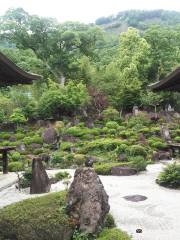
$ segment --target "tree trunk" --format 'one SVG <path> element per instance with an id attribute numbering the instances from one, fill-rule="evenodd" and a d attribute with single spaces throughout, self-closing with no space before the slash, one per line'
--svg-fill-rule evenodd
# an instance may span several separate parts
<path id="1" fill-rule="evenodd" d="M 46 61 L 46 66 L 48 69 L 54 76 L 63 87 L 65 84 L 65 78 L 64 74 L 60 71 L 58 71 L 58 72 L 52 69 Z"/>

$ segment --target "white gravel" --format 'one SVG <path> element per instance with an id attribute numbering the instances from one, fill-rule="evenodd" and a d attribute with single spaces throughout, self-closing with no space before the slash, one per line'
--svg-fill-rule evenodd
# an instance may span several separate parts
<path id="1" fill-rule="evenodd" d="M 156 184 L 155 180 L 164 165 L 160 162 L 159 164 L 149 165 L 146 172 L 133 176 L 122 177 L 108 176 L 101 176 L 101 179 L 109 196 L 111 211 L 115 218 L 118 227 L 126 231 L 132 236 L 134 240 L 180 240 L 180 190 L 172 190 L 161 187 Z M 1 191 L 0 192 L 0 207 L 31 197 L 33 197 L 25 193 L 19 192 L 13 186 Z M 137 194 L 145 196 L 149 199 L 141 202 L 131 202 L 124 199 L 123 196 L 132 195 Z M 61 183 L 57 183 L 52 186 L 52 191 L 58 191 L 64 189 L 65 185 Z M 48 171 L 48 174 L 52 175 L 59 170 Z M 135 233 L 138 228 L 142 229 L 142 233 Z M 73 175 L 74 171 L 72 170 L 67 170 Z"/>

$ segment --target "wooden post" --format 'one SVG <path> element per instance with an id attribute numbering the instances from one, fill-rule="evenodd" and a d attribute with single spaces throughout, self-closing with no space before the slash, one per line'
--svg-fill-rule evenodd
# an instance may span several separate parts
<path id="1" fill-rule="evenodd" d="M 8 161 L 7 152 L 5 149 L 2 153 L 3 168 L 3 174 L 7 174 L 8 172 Z"/>

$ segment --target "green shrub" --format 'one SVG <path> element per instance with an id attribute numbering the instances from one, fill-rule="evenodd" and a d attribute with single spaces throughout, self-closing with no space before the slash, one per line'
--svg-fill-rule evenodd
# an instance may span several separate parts
<path id="1" fill-rule="evenodd" d="M 65 134 L 66 134 L 76 137 L 82 137 L 88 135 L 93 135 L 97 136 L 99 135 L 101 130 L 97 128 L 90 129 L 88 128 L 76 126 L 72 127 L 71 127 L 65 130 Z"/>
<path id="2" fill-rule="evenodd" d="M 118 154 L 126 153 L 128 146 L 126 144 L 122 143 L 121 145 L 117 147 L 115 151 L 116 151 L 117 155 Z"/>
<path id="3" fill-rule="evenodd" d="M 10 121 L 18 125 L 18 124 L 22 124 L 26 122 L 27 120 L 24 115 L 21 109 L 18 108 L 14 110 L 12 115 L 10 117 Z"/>
<path id="4" fill-rule="evenodd" d="M 18 132 L 18 134 L 17 132 L 15 136 L 17 140 L 22 140 L 25 136 L 25 134 Z"/>
<path id="5" fill-rule="evenodd" d="M 119 125 L 117 122 L 113 121 L 108 121 L 110 122 L 107 122 L 105 126 L 110 129 L 118 129 Z"/>
<path id="6" fill-rule="evenodd" d="M 120 120 L 119 113 L 117 110 L 111 107 L 108 108 L 104 110 L 103 110 L 102 114 L 103 118 L 105 121 L 109 121 L 112 120 L 113 121 Z"/>
<path id="7" fill-rule="evenodd" d="M 17 162 L 17 161 L 21 160 L 21 154 L 18 152 L 11 152 L 10 155 L 10 159 L 13 161 Z"/>
<path id="8" fill-rule="evenodd" d="M 29 136 L 24 138 L 23 140 L 24 144 L 28 145 L 33 143 L 42 144 L 43 143 L 42 139 L 39 135 L 35 135 L 31 137 L 29 137 Z"/>
<path id="9" fill-rule="evenodd" d="M 64 234 L 68 232 L 72 235 L 74 228 L 74 224 L 65 213 L 66 201 L 66 195 L 64 191 L 59 193 L 54 193 L 48 194 L 44 196 L 26 200 L 6 207 L 0 210 L 0 239 L 3 240 L 11 239 L 34 240 L 44 240 L 65 239 Z"/>
<path id="10" fill-rule="evenodd" d="M 120 132 L 119 135 L 124 138 L 128 138 L 132 136 L 133 134 L 134 133 L 130 130 L 124 130 Z"/>
<path id="11" fill-rule="evenodd" d="M 43 93 L 39 101 L 39 108 L 38 106 L 39 113 L 41 117 L 46 118 L 57 117 L 57 114 L 61 113 L 61 115 L 69 113 L 74 113 L 72 112 L 77 111 L 83 107 L 85 107 L 89 102 L 90 98 L 86 87 L 82 82 L 76 83 L 73 81 L 68 81 L 68 82 L 65 86 L 55 85 L 54 82 L 52 87 L 52 80 L 51 82 L 51 86 L 47 89 Z"/>
<path id="12" fill-rule="evenodd" d="M 73 154 L 65 152 L 60 152 L 56 151 L 58 152 L 53 152 L 51 156 L 51 160 L 50 163 L 52 166 L 56 166 L 62 168 L 71 167 L 73 164 Z"/>
<path id="13" fill-rule="evenodd" d="M 133 127 L 137 125 L 141 126 L 142 129 L 142 126 L 148 126 L 150 125 L 150 121 L 148 115 L 144 113 L 140 113 L 136 116 L 132 116 L 129 120 L 128 123 L 128 127 Z"/>
<path id="14" fill-rule="evenodd" d="M 34 149 L 33 152 L 34 155 L 38 155 L 43 153 L 44 151 L 44 149 L 42 148 L 36 148 L 38 149 Z"/>
<path id="15" fill-rule="evenodd" d="M 13 135 L 10 133 L 5 132 L 1 132 L 0 135 L 0 139 L 7 140 Z"/>
<path id="16" fill-rule="evenodd" d="M 130 164 L 128 163 L 122 163 L 112 162 L 110 163 L 106 163 L 96 164 L 94 167 L 95 170 L 97 174 L 102 175 L 111 175 L 111 173 L 112 167 L 119 166 L 127 166 Z"/>
<path id="17" fill-rule="evenodd" d="M 85 161 L 85 155 L 81 154 L 74 154 L 73 157 L 74 159 L 73 160 L 74 164 L 79 166 L 84 165 Z"/>
<path id="18" fill-rule="evenodd" d="M 69 142 L 62 142 L 60 146 L 60 149 L 63 151 L 71 151 L 72 146 L 73 148 L 73 143 Z"/>
<path id="19" fill-rule="evenodd" d="M 131 239 L 126 232 L 122 232 L 120 229 L 113 228 L 111 229 L 105 229 L 102 231 L 97 239 L 98 240 L 129 240 Z"/>
<path id="20" fill-rule="evenodd" d="M 174 140 L 179 143 L 180 143 L 180 136 L 177 136 L 177 138 L 176 136 Z"/>
<path id="21" fill-rule="evenodd" d="M 130 162 L 131 167 L 135 168 L 137 171 L 142 171 L 146 170 L 146 168 L 148 163 L 144 158 L 143 156 L 133 156 L 135 157 L 131 157 L 128 159 Z"/>
<path id="22" fill-rule="evenodd" d="M 145 159 L 147 157 L 147 153 L 144 147 L 140 145 L 132 145 L 134 146 L 129 146 L 131 147 L 127 148 L 127 151 L 128 155 L 133 156 L 143 156 Z"/>
<path id="23" fill-rule="evenodd" d="M 107 228 L 112 228 L 116 227 L 115 221 L 113 216 L 109 213 L 109 214 L 106 215 L 104 222 L 104 227 Z"/>
<path id="24" fill-rule="evenodd" d="M 24 169 L 23 163 L 21 162 L 10 162 L 8 165 L 8 169 L 10 172 L 14 172 L 23 171 Z"/>
<path id="25" fill-rule="evenodd" d="M 84 143 L 84 145 L 81 150 L 82 153 L 87 153 L 89 151 L 95 150 L 108 151 L 112 151 L 114 150 L 123 143 L 125 142 L 119 139 L 107 138 L 100 138 L 102 139 L 97 139 L 93 141 L 86 143 Z"/>
<path id="26" fill-rule="evenodd" d="M 66 172 L 59 172 L 55 174 L 55 180 L 57 181 L 61 181 L 61 180 L 70 178 L 70 174 L 69 173 L 65 171 Z"/>
<path id="27" fill-rule="evenodd" d="M 164 169 L 160 174 L 156 180 L 156 182 L 160 185 L 171 188 L 180 188 L 180 164 L 178 163 L 172 163 L 174 164 L 170 164 L 166 167 Z"/>
<path id="28" fill-rule="evenodd" d="M 26 188 L 30 187 L 31 182 L 32 178 L 32 171 L 33 170 L 29 169 L 27 170 L 23 173 L 21 178 L 20 179 L 20 183 L 19 181 L 20 187 L 21 188 Z"/>
<path id="29" fill-rule="evenodd" d="M 51 162 L 54 164 L 58 163 L 62 163 L 64 160 L 65 155 L 67 155 L 67 154 L 63 152 L 60 152 L 56 151 L 58 152 L 53 152 L 51 156 Z"/>
<path id="30" fill-rule="evenodd" d="M 164 142 L 163 142 L 161 138 L 156 137 L 152 137 L 148 139 L 148 142 L 150 146 L 151 147 L 155 149 L 157 149 L 162 150 L 167 148 L 167 144 Z"/>

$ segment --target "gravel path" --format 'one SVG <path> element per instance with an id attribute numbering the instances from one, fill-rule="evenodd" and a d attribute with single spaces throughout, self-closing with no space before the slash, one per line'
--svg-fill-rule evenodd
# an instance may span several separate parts
<path id="1" fill-rule="evenodd" d="M 155 179 L 164 166 L 161 162 L 160 164 L 149 165 L 146 172 L 144 172 L 138 175 L 125 177 L 105 176 L 101 176 L 101 179 L 110 198 L 109 199 L 111 207 L 111 211 L 115 218 L 118 227 L 126 231 L 132 236 L 134 240 L 180 240 L 180 190 L 172 190 L 161 187 L 155 184 Z M 0 207 L 31 197 L 31 196 L 25 193 L 20 193 L 12 186 L 0 192 Z M 146 201 L 134 202 L 128 201 L 122 197 L 132 195 L 142 195 L 147 197 Z M 66 187 L 61 183 L 57 183 L 52 186 L 52 191 L 58 191 L 63 189 Z M 142 229 L 142 233 L 136 233 L 136 229 L 138 229 Z M 48 171 L 50 175 L 56 171 Z M 72 174 L 73 176 L 73 170 L 68 170 Z"/>

